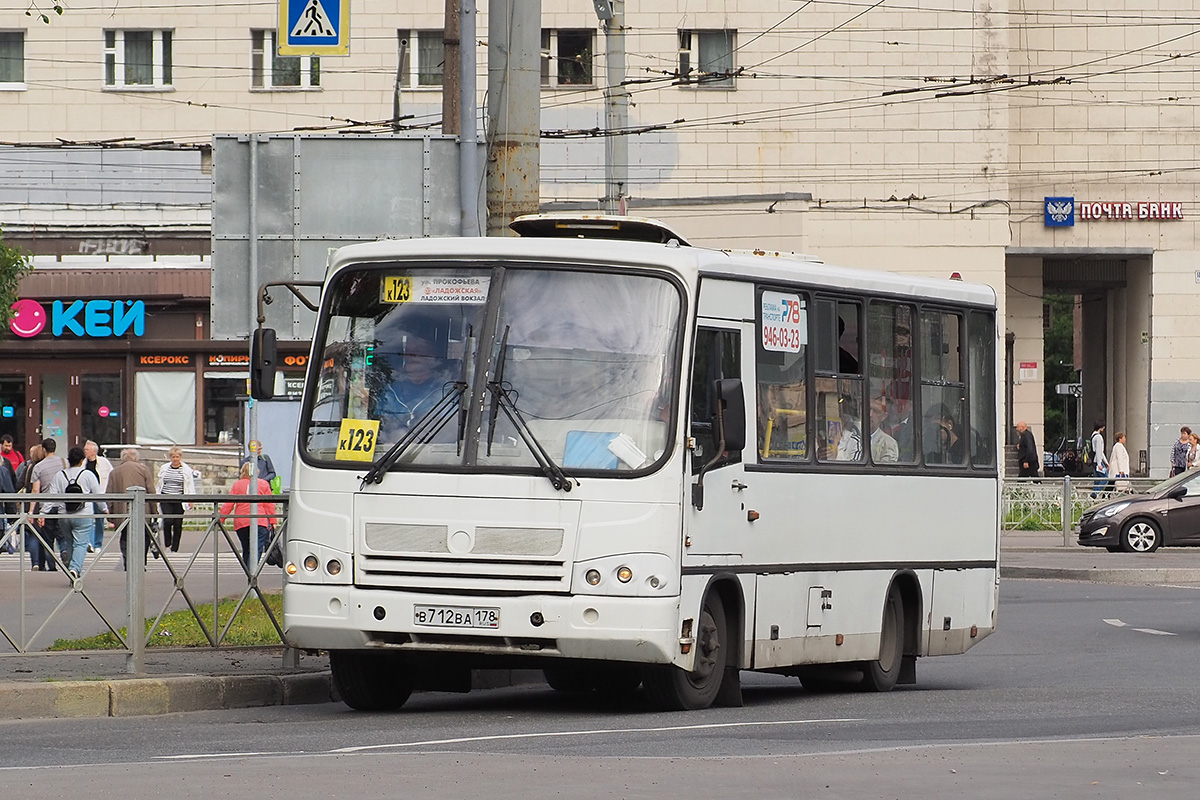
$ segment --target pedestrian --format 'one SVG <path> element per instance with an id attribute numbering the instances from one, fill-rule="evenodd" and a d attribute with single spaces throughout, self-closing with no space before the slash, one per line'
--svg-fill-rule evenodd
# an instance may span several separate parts
<path id="1" fill-rule="evenodd" d="M 251 456 L 257 452 L 256 466 L 259 478 L 265 480 L 271 488 L 272 493 L 279 493 L 279 486 L 280 478 L 277 474 L 271 458 L 265 452 L 260 441 L 254 440 L 249 443 L 249 453 L 241 459 L 239 466 L 244 466 L 250 463 Z"/>
<path id="2" fill-rule="evenodd" d="M 101 493 L 108 492 L 107 483 L 113 468 L 111 461 L 104 456 L 99 454 L 99 448 L 96 442 L 92 440 L 87 440 L 84 445 L 84 449 L 87 469 L 97 476 Z M 101 517 L 97 517 L 94 521 L 93 537 L 88 547 L 88 552 L 98 552 L 102 549 L 105 524 L 105 520 Z"/>
<path id="3" fill-rule="evenodd" d="M 6 433 L 0 437 L 0 457 L 4 458 L 4 462 L 0 463 L 0 467 L 6 467 L 11 470 L 10 476 L 12 477 L 13 486 L 17 486 L 17 471 L 25 461 L 19 450 L 13 449 L 11 435 Z"/>
<path id="4" fill-rule="evenodd" d="M 1019 467 L 1019 477 L 1039 477 L 1039 470 L 1036 443 L 1033 434 L 1029 429 L 1025 421 L 1019 421 L 1016 426 L 1018 434 L 1017 447 L 1017 456 Z"/>
<path id="5" fill-rule="evenodd" d="M 1115 437 L 1115 441 L 1109 461 L 1109 475 L 1117 479 L 1115 485 L 1116 491 L 1126 493 L 1131 490 L 1130 478 L 1130 463 L 1129 456 L 1125 443 L 1126 437 L 1123 432 L 1118 432 Z"/>
<path id="6" fill-rule="evenodd" d="M 53 541 L 46 542 L 44 529 L 34 516 L 35 504 L 30 502 L 22 502 L 21 511 L 30 516 L 26 517 L 25 548 L 30 555 L 32 572 L 47 570 L 47 562 L 49 558 L 49 567 L 54 568 L 53 559 L 49 554 L 53 548 Z M 19 468 L 17 485 L 18 491 L 27 495 L 33 493 L 33 467 L 45 457 L 45 451 L 41 444 L 34 444 L 29 448 L 28 457 Z"/>
<path id="7" fill-rule="evenodd" d="M 121 453 L 120 461 L 112 470 L 108 478 L 107 492 L 113 494 L 126 493 L 132 486 L 142 487 L 150 493 L 155 485 L 155 479 L 150 467 L 140 461 L 138 451 L 133 448 L 124 448 Z M 128 515 L 129 503 L 122 501 L 112 501 L 111 506 L 112 519 L 114 530 L 120 529 L 120 549 L 125 569 L 128 571 L 127 544 L 130 527 Z M 144 533 L 145 537 L 145 549 L 143 555 L 143 563 L 145 563 L 147 554 L 152 552 L 155 558 L 159 558 L 158 546 L 154 536 L 156 525 L 153 521 L 153 515 L 157 513 L 157 504 L 153 501 L 147 501 L 145 505 Z"/>
<path id="8" fill-rule="evenodd" d="M 270 529 L 274 527 L 276 510 L 273 502 L 254 503 L 230 501 L 222 505 L 219 511 L 219 517 L 223 520 L 228 518 L 232 512 L 234 519 L 234 527 L 241 545 L 242 559 L 248 573 L 260 562 L 270 543 Z M 239 476 L 230 489 L 230 495 L 268 495 L 272 494 L 270 484 L 261 477 L 257 478 L 256 491 L 250 491 L 251 481 L 250 477 L 251 467 L 248 461 L 241 465 Z M 252 527 L 257 528 L 256 552 L 252 562 L 250 555 L 250 531 Z"/>
<path id="9" fill-rule="evenodd" d="M 15 504 L 5 502 L 0 510 L 0 552 L 11 554 L 17 549 L 14 543 L 17 532 L 15 528 L 9 532 L 9 513 L 15 513 Z M 3 466 L 0 470 L 0 494 L 16 494 L 15 474 L 6 459 Z"/>
<path id="10" fill-rule="evenodd" d="M 1102 421 L 1097 421 L 1094 426 L 1090 441 L 1090 447 L 1093 454 L 1093 475 L 1095 479 L 1092 496 L 1093 498 L 1111 488 L 1111 483 L 1108 479 L 1109 473 L 1105 442 L 1103 435 L 1107 425 Z"/>
<path id="11" fill-rule="evenodd" d="M 1187 470 L 1188 464 L 1188 457 L 1191 446 L 1191 428 L 1185 425 L 1180 428 L 1180 438 L 1174 445 L 1171 452 L 1170 462 L 1171 464 L 1170 476 L 1174 476 Z"/>
<path id="12" fill-rule="evenodd" d="M 50 482 L 48 491 L 53 494 L 81 495 L 79 500 L 73 498 L 64 501 L 52 500 L 42 504 L 41 513 L 61 513 L 65 515 L 60 523 L 60 528 L 69 531 L 70 541 L 69 574 L 74 579 L 78 579 L 82 573 L 85 558 L 93 529 L 92 514 L 106 514 L 108 510 L 105 502 L 82 500 L 83 495 L 100 493 L 99 481 L 95 475 L 86 468 L 86 457 L 82 447 L 71 447 L 68 453 L 68 467 L 54 475 Z"/>
<path id="13" fill-rule="evenodd" d="M 1200 437 L 1194 431 L 1190 436 L 1190 443 L 1187 461 L 1187 469 L 1193 469 L 1200 465 Z"/>
<path id="14" fill-rule="evenodd" d="M 53 476 L 65 469 L 67 465 L 60 455 L 56 455 L 57 443 L 53 438 L 44 438 L 41 443 L 45 455 L 33 466 L 31 492 L 35 494 L 49 492 L 49 485 Z M 65 530 L 57 518 L 44 518 L 39 507 L 38 523 L 42 530 L 42 546 L 49 551 L 45 556 L 48 567 L 43 567 L 43 571 L 57 571 L 57 554 L 61 554 L 66 548 L 67 542 Z M 63 562 L 63 570 L 68 569 Z"/>
<path id="15" fill-rule="evenodd" d="M 169 462 L 162 465 L 159 470 L 156 491 L 159 495 L 195 495 L 195 474 L 191 467 L 182 461 L 182 449 L 178 446 L 173 446 L 168 450 Z M 160 510 L 162 517 L 163 544 L 173 552 L 178 552 L 181 539 L 184 512 L 190 508 L 190 503 L 181 500 L 177 501 L 160 500 Z"/>

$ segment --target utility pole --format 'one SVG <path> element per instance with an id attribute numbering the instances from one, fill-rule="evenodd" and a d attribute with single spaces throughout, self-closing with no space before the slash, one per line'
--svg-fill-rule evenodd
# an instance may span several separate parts
<path id="1" fill-rule="evenodd" d="M 607 80 L 605 90 L 605 176 L 606 180 L 605 203 L 605 213 L 624 215 L 626 211 L 626 195 L 628 183 L 628 139 L 624 132 L 627 128 L 629 95 L 625 86 L 626 66 L 624 15 L 625 0 L 596 0 L 597 14 L 605 24 L 607 71 Z M 605 21 L 605 12 L 611 8 L 611 17 Z"/>
<path id="2" fill-rule="evenodd" d="M 462 236 L 480 236 L 479 212 L 480 174 L 478 164 L 476 86 L 476 0 L 460 0 L 460 36 L 465 45 L 459 48 L 459 111 L 460 115 L 459 136 L 460 158 L 460 232 Z"/>
<path id="3" fill-rule="evenodd" d="M 489 154 L 487 168 L 487 233 L 491 236 L 513 235 L 507 225 L 517 216 L 538 212 L 540 200 L 540 169 L 539 158 L 540 112 L 541 0 L 490 0 L 488 18 L 488 108 Z"/>
<path id="4" fill-rule="evenodd" d="M 459 96 L 461 61 L 461 47 L 459 9 L 457 0 L 445 0 L 443 40 L 442 132 L 447 135 L 459 134 L 460 113 Z"/>

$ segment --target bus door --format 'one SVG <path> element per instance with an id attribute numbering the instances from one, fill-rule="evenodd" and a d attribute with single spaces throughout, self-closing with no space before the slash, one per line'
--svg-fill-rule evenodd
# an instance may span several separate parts
<path id="1" fill-rule="evenodd" d="M 747 483 L 742 451 L 717 452 L 719 437 L 715 422 L 716 399 L 713 382 L 720 379 L 734 378 L 743 379 L 743 391 L 749 401 L 753 399 L 742 372 L 743 325 L 739 322 L 701 319 L 697 332 L 691 373 L 689 435 L 694 441 L 690 459 L 691 484 L 695 484 L 703 472 L 703 503 L 698 508 L 693 494 L 685 498 L 685 555 L 717 555 L 742 556 L 750 528 L 748 516 Z"/>

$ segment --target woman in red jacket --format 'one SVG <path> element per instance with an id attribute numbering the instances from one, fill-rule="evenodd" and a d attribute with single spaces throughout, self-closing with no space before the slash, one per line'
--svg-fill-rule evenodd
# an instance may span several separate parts
<path id="1" fill-rule="evenodd" d="M 235 502 L 230 501 L 222 505 L 219 512 L 221 520 L 227 519 L 232 512 L 234 519 L 234 526 L 240 541 L 242 552 L 242 558 L 248 572 L 252 570 L 252 564 L 256 564 L 261 560 L 269 545 L 270 539 L 270 530 L 276 522 L 276 510 L 274 502 Z M 257 491 L 250 491 L 250 472 L 251 466 L 249 462 L 242 464 L 239 478 L 230 489 L 232 495 L 272 495 L 269 483 L 262 478 L 257 478 Z M 257 550 L 254 562 L 250 562 L 250 528 L 257 525 Z"/>

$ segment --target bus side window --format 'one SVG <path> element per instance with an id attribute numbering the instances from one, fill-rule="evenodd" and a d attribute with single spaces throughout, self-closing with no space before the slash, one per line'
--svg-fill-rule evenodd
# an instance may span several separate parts
<path id="1" fill-rule="evenodd" d="M 689 433 L 697 442 L 692 457 L 692 474 L 698 473 L 701 466 L 712 458 L 718 443 L 718 437 L 714 419 L 716 400 L 713 389 L 714 381 L 723 378 L 741 378 L 740 359 L 740 337 L 737 331 L 700 328 L 697 332 L 691 384 L 691 412 Z M 714 469 L 741 461 L 741 451 L 729 452 L 709 469 Z"/>

